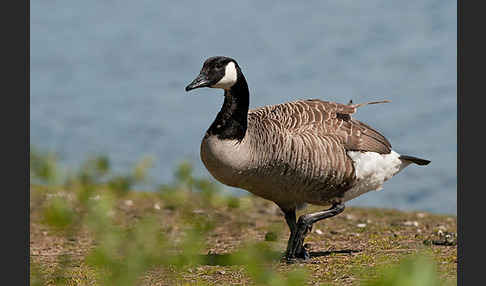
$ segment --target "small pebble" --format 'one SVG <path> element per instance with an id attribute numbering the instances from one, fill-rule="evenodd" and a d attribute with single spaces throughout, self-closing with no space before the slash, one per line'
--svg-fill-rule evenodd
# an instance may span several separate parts
<path id="1" fill-rule="evenodd" d="M 352 215 L 348 214 L 344 217 L 347 217 L 345 218 L 349 220 L 353 220 L 356 218 Z"/>
<path id="2" fill-rule="evenodd" d="M 318 235 L 322 235 L 323 233 L 320 229 L 316 229 L 315 231 Z"/>
<path id="3" fill-rule="evenodd" d="M 159 210 L 160 210 L 160 205 L 157 203 L 154 204 L 154 209 Z"/>
<path id="4" fill-rule="evenodd" d="M 223 270 L 221 270 L 217 272 L 220 274 L 223 275 L 225 274 L 225 271 Z"/>
<path id="5" fill-rule="evenodd" d="M 124 203 L 126 206 L 132 206 L 133 205 L 133 201 L 131 200 L 125 200 Z"/>
<path id="6" fill-rule="evenodd" d="M 408 226 L 412 226 L 412 225 L 416 227 L 418 227 L 418 225 L 419 225 L 417 221 L 407 221 L 403 223 L 405 224 L 404 225 Z"/>
<path id="7" fill-rule="evenodd" d="M 440 230 L 443 230 L 444 231 L 448 229 L 444 226 L 443 225 L 439 225 L 437 228 Z"/>
<path id="8" fill-rule="evenodd" d="M 356 227 L 362 228 L 366 227 L 366 224 L 365 223 L 361 223 L 356 225 L 358 226 Z"/>

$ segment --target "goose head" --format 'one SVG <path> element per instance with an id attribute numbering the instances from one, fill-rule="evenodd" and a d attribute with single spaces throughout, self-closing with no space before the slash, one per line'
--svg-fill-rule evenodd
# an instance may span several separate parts
<path id="1" fill-rule="evenodd" d="M 203 87 L 218 88 L 229 90 L 237 82 L 239 75 L 241 71 L 238 65 L 234 59 L 228 57 L 218 56 L 208 58 L 205 62 L 199 74 L 185 89 L 187 91 L 194 89 Z"/>

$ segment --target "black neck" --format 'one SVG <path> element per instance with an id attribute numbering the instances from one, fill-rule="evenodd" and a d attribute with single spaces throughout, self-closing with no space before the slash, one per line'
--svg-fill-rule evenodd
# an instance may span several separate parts
<path id="1" fill-rule="evenodd" d="M 213 135 L 217 135 L 219 139 L 235 139 L 241 141 L 245 135 L 247 127 L 247 120 L 249 105 L 249 92 L 246 80 L 241 72 L 238 72 L 237 82 L 232 86 L 230 90 L 225 90 L 225 97 L 223 105 L 215 120 L 207 131 L 206 136 Z"/>

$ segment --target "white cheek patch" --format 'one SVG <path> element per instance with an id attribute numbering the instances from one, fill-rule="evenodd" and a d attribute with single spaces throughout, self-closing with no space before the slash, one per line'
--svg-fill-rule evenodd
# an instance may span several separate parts
<path id="1" fill-rule="evenodd" d="M 234 62 L 229 62 L 226 66 L 225 70 L 225 74 L 224 77 L 211 87 L 215 88 L 219 88 L 228 89 L 232 87 L 235 84 L 237 80 L 237 71 Z"/>

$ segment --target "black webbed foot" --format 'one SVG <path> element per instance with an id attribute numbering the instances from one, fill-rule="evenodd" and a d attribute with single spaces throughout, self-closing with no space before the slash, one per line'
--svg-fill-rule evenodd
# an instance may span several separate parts
<path id="1" fill-rule="evenodd" d="M 310 258 L 308 251 L 304 248 L 304 240 L 306 236 L 312 229 L 312 225 L 316 222 L 323 219 L 327 218 L 332 217 L 340 213 L 344 210 L 344 204 L 334 204 L 330 209 L 312 214 L 302 215 L 295 224 L 295 214 L 291 212 L 285 216 L 291 230 L 291 235 L 289 239 L 286 255 L 287 262 L 291 263 L 298 259 L 306 260 Z"/>

